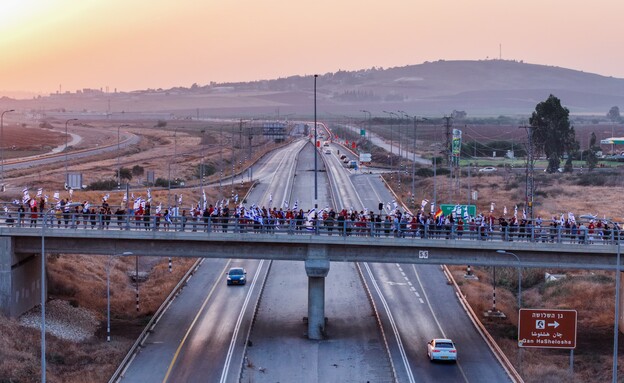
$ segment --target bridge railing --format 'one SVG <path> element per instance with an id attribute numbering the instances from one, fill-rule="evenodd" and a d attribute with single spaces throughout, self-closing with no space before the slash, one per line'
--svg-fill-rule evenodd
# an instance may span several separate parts
<path id="1" fill-rule="evenodd" d="M 388 237 L 414 239 L 424 238 L 429 239 L 491 241 L 518 241 L 552 243 L 600 244 L 613 244 L 618 242 L 619 229 L 608 228 L 566 227 L 559 225 L 501 225 L 452 224 L 448 225 L 425 224 L 402 221 L 354 221 L 347 219 L 308 220 L 304 219 L 259 218 L 208 216 L 175 216 L 165 217 L 158 214 L 142 215 L 66 212 L 44 214 L 23 212 L 15 215 L 6 215 L 0 219 L 0 227 L 43 227 L 44 221 L 47 229 L 85 230 L 175 231 L 205 233 L 215 232 L 248 234 L 261 233 L 299 235 L 351 236 L 356 237 Z"/>

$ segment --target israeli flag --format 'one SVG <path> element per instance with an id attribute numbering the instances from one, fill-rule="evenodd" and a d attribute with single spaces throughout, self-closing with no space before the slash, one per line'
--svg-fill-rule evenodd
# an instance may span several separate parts
<path id="1" fill-rule="evenodd" d="M 494 211 L 495 203 L 493 202 L 491 202 L 490 207 L 490 213 L 492 213 Z"/>
<path id="2" fill-rule="evenodd" d="M 238 193 L 237 193 L 234 198 L 236 204 L 238 204 L 238 202 L 239 198 Z"/>
<path id="3" fill-rule="evenodd" d="M 517 218 L 517 214 L 518 210 L 517 205 L 515 205 L 514 210 L 514 218 Z"/>
<path id="4" fill-rule="evenodd" d="M 57 192 L 54 192 L 53 197 L 56 201 L 60 200 L 60 194 L 57 190 Z"/>
<path id="5" fill-rule="evenodd" d="M 151 202 L 152 201 L 151 190 L 149 187 L 147 190 L 147 202 Z"/>
<path id="6" fill-rule="evenodd" d="M 38 190 L 36 196 L 38 198 L 40 198 L 41 197 L 43 192 L 43 188 L 38 188 Z"/>
<path id="7" fill-rule="evenodd" d="M 505 205 L 504 207 L 503 213 L 506 217 L 507 213 L 507 209 Z"/>
<path id="8" fill-rule="evenodd" d="M 294 211 L 298 210 L 298 200 L 296 200 L 293 206 L 293 210 L 296 210 Z"/>
<path id="9" fill-rule="evenodd" d="M 424 210 L 425 206 L 429 203 L 429 201 L 425 199 L 423 199 L 421 203 L 421 210 Z"/>
<path id="10" fill-rule="evenodd" d="M 273 199 L 272 197 L 272 193 L 270 193 L 269 196 L 269 204 L 272 204 Z"/>

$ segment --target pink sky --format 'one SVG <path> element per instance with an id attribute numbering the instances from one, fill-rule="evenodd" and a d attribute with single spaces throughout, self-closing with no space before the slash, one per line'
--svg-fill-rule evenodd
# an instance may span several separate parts
<path id="1" fill-rule="evenodd" d="M 306 2 L 287 0 L 156 1 L 138 0 L 79 1 L 71 0 L 1 0 L 0 5 L 0 94 L 7 91 L 55 92 L 62 85 L 63 92 L 86 88 L 116 88 L 121 91 L 179 86 L 204 85 L 210 82 L 245 81 L 378 67 L 390 67 L 418 64 L 424 61 L 497 58 L 502 43 L 502 58 L 563 67 L 610 76 L 624 78 L 624 36 L 621 20 L 624 15 L 624 1 L 536 0 L 513 1 L 490 0 L 423 0 L 351 1 L 319 0 Z"/>

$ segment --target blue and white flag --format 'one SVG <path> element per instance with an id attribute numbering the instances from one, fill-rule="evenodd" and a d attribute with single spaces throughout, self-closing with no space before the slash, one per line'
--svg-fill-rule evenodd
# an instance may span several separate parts
<path id="1" fill-rule="evenodd" d="M 573 213 L 571 212 L 569 212 L 568 215 L 568 219 L 570 222 L 571 223 L 575 222 L 575 217 Z"/>
<path id="2" fill-rule="evenodd" d="M 110 197 L 111 196 L 107 193 L 104 197 L 103 195 L 103 200 L 104 202 L 108 201 L 108 200 Z"/>
<path id="3" fill-rule="evenodd" d="M 162 203 L 159 203 L 159 204 L 156 209 L 156 214 L 160 213 L 162 209 Z"/>
<path id="4" fill-rule="evenodd" d="M 518 210 L 517 205 L 515 205 L 514 210 L 514 218 L 516 218 L 517 220 L 517 216 Z"/>
<path id="5" fill-rule="evenodd" d="M 272 193 L 270 193 L 269 196 L 269 205 L 271 205 L 273 200 L 272 195 Z"/>
<path id="6" fill-rule="evenodd" d="M 506 217 L 507 213 L 507 209 L 505 205 L 504 207 L 503 211 L 503 215 L 505 215 Z"/>
<path id="7" fill-rule="evenodd" d="M 22 199 L 23 203 L 27 203 L 31 198 L 28 191 L 28 189 L 27 187 L 23 189 L 23 197 Z"/>
<path id="8" fill-rule="evenodd" d="M 36 196 L 38 198 L 40 198 L 42 196 L 43 192 L 43 188 L 38 188 L 38 190 Z"/>
<path id="9" fill-rule="evenodd" d="M 294 211 L 298 210 L 298 200 L 296 200 L 293 206 L 293 210 L 296 210 Z"/>
<path id="10" fill-rule="evenodd" d="M 151 204 L 152 199 L 151 194 L 151 190 L 149 187 L 147 190 L 147 202 L 150 202 Z"/>
<path id="11" fill-rule="evenodd" d="M 424 210 L 425 206 L 430 202 L 427 199 L 423 199 L 421 203 L 421 210 Z"/>
<path id="12" fill-rule="evenodd" d="M 494 202 L 491 202 L 490 207 L 490 213 L 494 212 L 495 204 Z"/>
<path id="13" fill-rule="evenodd" d="M 178 200 L 178 204 L 181 205 L 182 203 L 182 194 L 180 194 Z"/>
<path id="14" fill-rule="evenodd" d="M 239 204 L 238 203 L 239 198 L 238 193 L 237 193 L 234 198 L 235 202 L 235 204 Z"/>
<path id="15" fill-rule="evenodd" d="M 57 191 L 58 192 L 54 192 L 53 197 L 56 200 L 54 201 L 59 201 L 60 199 L 60 193 Z"/>

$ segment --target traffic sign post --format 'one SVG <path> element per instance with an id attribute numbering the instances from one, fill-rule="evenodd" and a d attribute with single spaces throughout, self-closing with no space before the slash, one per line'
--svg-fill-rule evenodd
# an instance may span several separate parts
<path id="1" fill-rule="evenodd" d="M 576 345 L 577 321 L 577 310 L 571 310 L 528 309 L 520 309 L 519 315 L 518 336 L 518 346 L 522 348 L 545 348 L 574 349 Z"/>

